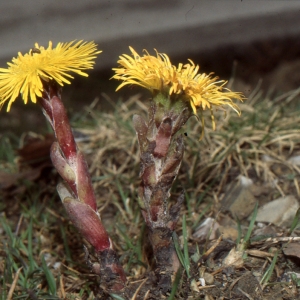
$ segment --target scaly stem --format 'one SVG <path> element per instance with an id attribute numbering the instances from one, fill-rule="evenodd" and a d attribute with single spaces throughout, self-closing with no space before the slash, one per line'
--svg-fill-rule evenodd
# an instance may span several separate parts
<path id="1" fill-rule="evenodd" d="M 170 207 L 169 202 L 171 188 L 174 181 L 178 174 L 182 160 L 184 151 L 184 145 L 182 136 L 177 134 L 178 130 L 183 126 L 191 115 L 191 111 L 187 106 L 183 105 L 171 106 L 171 100 L 162 94 L 157 94 L 149 111 L 149 119 L 146 123 L 140 116 L 136 115 L 133 118 L 134 125 L 138 138 L 140 147 L 141 167 L 140 175 L 141 179 L 141 184 L 139 196 L 143 200 L 144 206 L 142 213 L 149 230 L 149 236 L 156 262 L 156 267 L 155 272 L 157 276 L 160 287 L 166 292 L 171 289 L 172 279 L 180 265 L 172 239 L 172 235 L 179 217 L 180 208 L 184 199 L 183 192 L 179 197 L 176 204 Z"/>
<path id="2" fill-rule="evenodd" d="M 54 142 L 51 148 L 51 158 L 54 166 L 65 182 L 58 185 L 57 189 L 63 204 L 72 222 L 82 235 L 93 247 L 97 261 L 93 263 L 85 247 L 87 261 L 94 273 L 100 275 L 103 288 L 108 292 L 123 295 L 126 279 L 125 273 L 112 246 L 112 243 L 97 211 L 96 200 L 89 173 L 87 164 L 82 153 L 78 150 L 64 106 L 60 99 L 62 94 L 56 82 L 44 82 L 44 90 L 39 102 L 47 119 L 50 123 L 56 136 L 57 142 Z"/>

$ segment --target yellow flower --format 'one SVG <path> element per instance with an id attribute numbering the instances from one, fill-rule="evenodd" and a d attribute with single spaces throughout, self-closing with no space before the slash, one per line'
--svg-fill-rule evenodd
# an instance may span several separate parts
<path id="1" fill-rule="evenodd" d="M 146 50 L 144 56 L 139 56 L 137 52 L 131 47 L 129 47 L 132 53 L 133 57 L 125 54 L 121 56 L 119 61 L 120 67 L 114 68 L 115 74 L 113 78 L 124 81 L 118 86 L 117 90 L 128 84 L 134 84 L 139 85 L 153 91 L 158 90 L 163 92 L 167 91 L 170 95 L 175 94 L 180 95 L 184 95 L 189 101 L 195 115 L 198 107 L 201 111 L 210 108 L 213 117 L 212 106 L 218 106 L 227 105 L 234 109 L 240 115 L 239 107 L 231 100 L 236 99 L 243 101 L 244 96 L 240 93 L 233 92 L 223 86 L 228 82 L 222 80 L 218 80 L 218 77 L 211 77 L 212 74 L 198 73 L 200 67 L 194 64 L 190 59 L 188 64 L 179 64 L 178 67 L 172 65 L 167 55 L 156 52 L 156 56 L 151 56 Z"/>
<path id="2" fill-rule="evenodd" d="M 74 78 L 68 72 L 73 72 L 83 76 L 89 76 L 81 70 L 92 69 L 96 55 L 103 51 L 97 51 L 95 42 L 87 42 L 79 41 L 75 43 L 74 41 L 67 43 L 59 43 L 53 49 L 51 40 L 47 49 L 41 46 L 36 43 L 34 48 L 24 55 L 19 52 L 17 58 L 13 58 L 8 64 L 8 69 L 0 68 L 0 110 L 4 103 L 8 101 L 7 111 L 9 111 L 12 104 L 21 92 L 25 105 L 28 101 L 28 96 L 30 96 L 32 102 L 36 103 L 36 97 L 42 97 L 43 85 L 41 79 L 46 81 L 53 80 L 62 86 L 64 83 L 71 84 L 67 78 Z"/>

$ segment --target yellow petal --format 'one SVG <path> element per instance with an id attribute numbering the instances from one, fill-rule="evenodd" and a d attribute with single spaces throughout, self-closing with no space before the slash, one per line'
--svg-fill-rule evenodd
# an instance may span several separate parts
<path id="1" fill-rule="evenodd" d="M 98 51 L 94 42 L 73 41 L 68 43 L 58 43 L 54 49 L 52 46 L 52 42 L 50 41 L 47 49 L 35 43 L 35 48 L 24 55 L 19 52 L 17 58 L 13 58 L 8 64 L 8 69 L 0 68 L 0 108 L 8 101 L 7 111 L 9 111 L 12 104 L 21 92 L 25 105 L 28 101 L 28 96 L 34 104 L 42 94 L 43 86 L 41 79 L 48 79 L 56 81 L 59 85 L 70 84 L 69 78 L 74 78 L 68 73 L 72 72 L 82 76 L 89 76 L 82 70 L 92 69 L 96 56 L 102 51 Z"/>

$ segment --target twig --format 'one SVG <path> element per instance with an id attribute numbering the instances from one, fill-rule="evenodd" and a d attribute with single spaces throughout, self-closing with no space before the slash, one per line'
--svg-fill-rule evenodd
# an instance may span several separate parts
<path id="1" fill-rule="evenodd" d="M 8 294 L 7 296 L 7 300 L 11 300 L 13 296 L 13 293 L 17 283 L 19 276 L 20 273 L 23 268 L 24 267 L 20 267 L 17 271 L 16 273 L 13 281 Z"/>

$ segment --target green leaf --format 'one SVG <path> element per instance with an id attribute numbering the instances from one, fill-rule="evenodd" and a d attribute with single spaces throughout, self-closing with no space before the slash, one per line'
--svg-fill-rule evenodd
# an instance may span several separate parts
<path id="1" fill-rule="evenodd" d="M 53 275 L 51 271 L 50 271 L 44 258 L 44 256 L 42 256 L 42 268 L 45 274 L 49 289 L 51 295 L 56 295 L 56 283 Z"/>

